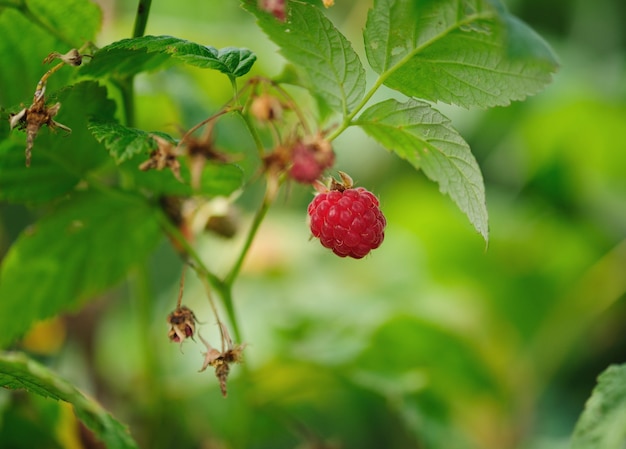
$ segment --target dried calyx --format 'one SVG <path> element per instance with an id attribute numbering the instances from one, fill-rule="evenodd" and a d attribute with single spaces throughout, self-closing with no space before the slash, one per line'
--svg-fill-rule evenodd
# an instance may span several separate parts
<path id="1" fill-rule="evenodd" d="M 207 348 L 207 352 L 204 354 L 205 358 L 200 372 L 205 371 L 209 365 L 215 369 L 215 374 L 219 381 L 222 395 L 225 397 L 227 396 L 227 380 L 230 370 L 230 364 L 235 363 L 241 363 L 243 358 L 242 355 L 245 345 L 234 345 L 227 329 L 223 323 L 219 322 L 221 337 L 221 352 L 212 346 L 199 334 L 199 338 Z"/>
<path id="2" fill-rule="evenodd" d="M 29 167 L 31 162 L 31 156 L 35 139 L 40 129 L 45 125 L 53 131 L 60 129 L 70 133 L 71 129 L 53 119 L 59 111 L 61 106 L 58 102 L 50 106 L 46 106 L 45 91 L 48 78 L 65 65 L 78 66 L 82 64 L 83 56 L 78 50 L 74 49 L 65 54 L 61 54 L 57 52 L 53 52 L 44 59 L 43 63 L 48 63 L 56 59 L 61 59 L 62 62 L 58 64 L 44 74 L 38 83 L 35 91 L 32 104 L 28 107 L 14 114 L 10 114 L 10 129 L 26 130 L 27 140 L 25 152 L 26 166 Z"/>
<path id="3" fill-rule="evenodd" d="M 170 341 L 182 344 L 187 338 L 191 338 L 193 340 L 196 328 L 197 320 L 192 310 L 185 306 L 181 306 L 168 315 L 167 320 L 171 327 L 168 333 L 168 337 Z"/>

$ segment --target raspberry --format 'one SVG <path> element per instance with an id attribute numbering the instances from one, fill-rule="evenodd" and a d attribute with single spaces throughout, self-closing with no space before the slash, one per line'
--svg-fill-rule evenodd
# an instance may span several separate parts
<path id="1" fill-rule="evenodd" d="M 310 142 L 297 142 L 292 149 L 292 165 L 289 172 L 289 176 L 297 182 L 305 184 L 312 184 L 320 177 L 325 170 L 333 165 L 335 160 L 335 155 L 329 142 L 319 138 Z"/>
<path id="2" fill-rule="evenodd" d="M 316 195 L 308 207 L 308 214 L 310 218 L 310 228 L 313 236 L 319 238 L 323 246 L 330 249 L 342 258 L 347 256 L 357 259 L 362 258 L 372 250 L 380 246 L 384 238 L 384 229 L 386 225 L 386 220 L 380 209 L 378 198 L 363 187 L 329 190 L 328 192 Z"/>

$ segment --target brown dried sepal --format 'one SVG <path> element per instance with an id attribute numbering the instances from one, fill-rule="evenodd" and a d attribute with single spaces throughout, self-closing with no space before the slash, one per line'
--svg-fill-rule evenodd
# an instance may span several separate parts
<path id="1" fill-rule="evenodd" d="M 173 342 L 182 344 L 187 338 L 193 339 L 195 332 L 197 322 L 198 322 L 192 310 L 185 306 L 181 306 L 168 315 L 167 320 L 171 327 L 168 334 L 168 338 Z"/>
<path id="2" fill-rule="evenodd" d="M 46 107 L 45 102 L 45 98 L 42 91 L 41 95 L 37 96 L 33 103 L 29 108 L 25 108 L 15 114 L 10 114 L 10 128 L 13 129 L 25 130 L 27 135 L 27 143 L 25 151 L 26 166 L 30 167 L 32 150 L 34 145 L 34 141 L 41 127 L 47 125 L 53 132 L 58 128 L 70 133 L 72 129 L 62 124 L 57 122 L 53 119 L 57 114 L 61 107 L 61 103 L 56 103 L 52 106 Z"/>
<path id="3" fill-rule="evenodd" d="M 53 52 L 48 55 L 43 61 L 44 65 L 45 64 L 49 63 L 56 59 L 60 59 L 62 61 L 66 64 L 76 67 L 80 66 L 82 63 L 83 57 L 77 49 L 72 49 L 65 54 L 61 54 L 57 52 Z"/>
<path id="4" fill-rule="evenodd" d="M 280 120 L 283 112 L 283 107 L 280 101 L 275 97 L 267 93 L 262 93 L 254 98 L 250 107 L 250 112 L 255 118 L 261 122 L 268 122 Z"/>
<path id="5" fill-rule="evenodd" d="M 226 327 L 220 322 L 219 322 L 222 339 L 222 352 L 211 346 L 199 333 L 198 335 L 203 344 L 207 347 L 207 352 L 203 353 L 205 357 L 202 367 L 198 372 L 204 372 L 209 365 L 215 369 L 215 374 L 220 384 L 221 393 L 225 398 L 227 395 L 227 380 L 230 370 L 230 364 L 235 363 L 241 363 L 243 358 L 242 353 L 246 345 L 234 345 Z"/>
<path id="6" fill-rule="evenodd" d="M 191 184 L 193 188 L 199 188 L 201 184 L 202 173 L 207 163 L 207 162 L 228 163 L 233 163 L 236 159 L 227 154 L 221 152 L 216 148 L 212 131 L 199 138 L 195 138 L 191 136 L 185 137 L 184 141 L 189 159 L 191 178 Z"/>
<path id="7" fill-rule="evenodd" d="M 166 168 L 170 169 L 177 180 L 183 183 L 183 181 L 180 175 L 180 164 L 173 144 L 167 140 L 157 135 L 151 135 L 157 144 L 157 148 L 150 153 L 149 159 L 140 164 L 139 169 L 143 171 L 154 169 L 161 171 Z"/>

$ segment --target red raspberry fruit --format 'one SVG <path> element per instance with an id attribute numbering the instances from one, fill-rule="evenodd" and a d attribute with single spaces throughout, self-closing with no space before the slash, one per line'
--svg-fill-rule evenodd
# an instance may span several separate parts
<path id="1" fill-rule="evenodd" d="M 320 139 L 311 143 L 297 142 L 292 151 L 292 165 L 289 172 L 289 176 L 297 182 L 305 184 L 312 184 L 321 176 L 323 172 L 334 164 L 335 158 L 334 152 L 330 144 L 324 140 Z"/>
<path id="2" fill-rule="evenodd" d="M 384 238 L 384 231 L 386 224 L 386 220 L 380 209 L 380 205 L 377 197 L 363 187 L 342 189 L 317 194 L 307 208 L 310 219 L 310 228 L 313 235 L 319 239 L 324 247 L 332 249 L 334 253 L 342 257 L 348 256 L 357 259 L 362 258 L 372 250 L 380 246 Z"/>

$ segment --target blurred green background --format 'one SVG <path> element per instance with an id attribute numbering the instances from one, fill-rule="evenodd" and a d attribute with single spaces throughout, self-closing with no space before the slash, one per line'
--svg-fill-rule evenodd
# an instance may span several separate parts
<path id="1" fill-rule="evenodd" d="M 175 307 L 181 263 L 165 240 L 151 259 L 147 279 L 139 271 L 129 282 L 93 302 L 80 314 L 39 326 L 26 340 L 23 346 L 47 359 L 59 372 L 95 396 L 131 429 L 144 448 L 317 448 L 426 448 L 537 449 L 564 448 L 598 374 L 611 363 L 626 362 L 626 302 L 626 26 L 626 4 L 621 0 L 515 0 L 506 5 L 541 34 L 554 47 L 562 65 L 552 84 L 541 94 L 506 108 L 469 111 L 438 104 L 470 144 L 484 172 L 492 238 L 488 248 L 454 204 L 420 173 L 388 153 L 357 130 L 347 132 L 336 141 L 337 167 L 380 196 L 388 224 L 385 243 L 365 260 L 341 260 L 309 238 L 305 210 L 313 192 L 296 185 L 290 186 L 265 219 L 234 293 L 245 344 L 245 365 L 233 367 L 227 400 L 222 398 L 212 372 L 200 373 L 203 345 L 187 341 L 182 349 L 168 341 L 166 315 Z M 248 47 L 259 55 L 254 74 L 278 75 L 284 66 L 281 57 L 235 0 L 154 0 L 146 34 L 167 34 L 208 45 Z M 138 128 L 174 132 L 179 124 L 188 127 L 213 113 L 232 94 L 227 80 L 222 74 L 179 67 L 137 78 Z M 82 447 L 67 434 L 74 424 L 63 406 L 26 396 L 11 399 L 0 391 L 1 447 L 55 447 L 33 443 L 49 426 L 66 447 Z M 371 1 L 339 0 L 327 13 L 363 55 L 361 33 Z M 105 15 L 99 45 L 130 36 L 136 2 L 99 0 Z M 203 336 L 214 339 L 218 332 L 200 282 L 189 275 L 183 301 L 197 312 Z M 204 235 L 196 242 L 201 255 L 218 272 L 224 271 L 241 243 Z M 17 233 L 32 219 L 29 209 L 1 204 L 0 251 L 4 252 Z M 244 232 L 260 194 L 254 174 L 259 162 L 251 158 L 245 165 L 252 187 L 238 200 Z M 243 131 L 225 120 L 218 129 L 219 145 L 238 154 L 251 150 L 241 146 Z M 154 305 L 147 310 L 137 300 L 137 285 L 150 290 Z"/>

